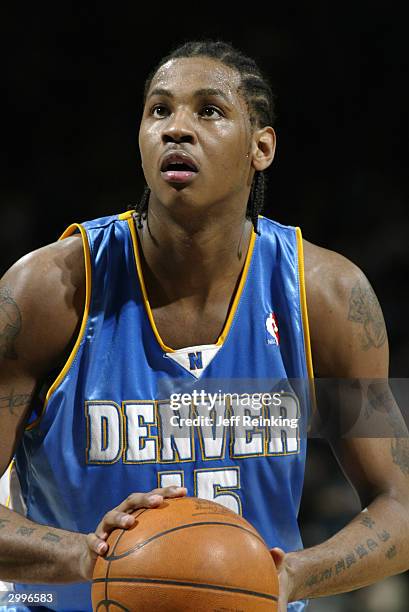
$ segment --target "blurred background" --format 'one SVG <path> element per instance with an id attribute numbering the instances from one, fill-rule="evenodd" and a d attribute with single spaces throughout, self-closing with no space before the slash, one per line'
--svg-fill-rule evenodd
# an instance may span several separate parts
<path id="1" fill-rule="evenodd" d="M 38 5 L 28 11 L 10 3 L 1 7 L 2 72 L 3 98 L 6 104 L 2 120 L 2 144 L 0 154 L 0 273 L 25 253 L 55 240 L 68 224 L 124 210 L 139 198 L 144 185 L 137 144 L 143 85 L 148 72 L 169 50 L 186 40 L 207 37 L 228 40 L 255 59 L 269 77 L 276 95 L 278 150 L 270 175 L 267 215 L 285 224 L 301 225 L 305 239 L 343 254 L 364 269 L 382 304 L 391 343 L 391 377 L 407 377 L 409 358 L 409 249 L 407 207 L 408 203 L 409 119 L 407 22 L 404 2 L 377 2 L 334 3 L 310 1 L 240 5 L 150 3 L 145 6 L 125 2 L 115 7 L 101 3 L 77 6 L 61 1 L 45 11 Z M 360 509 L 357 498 L 341 474 L 324 441 L 311 440 L 301 521 L 305 545 L 317 544 L 337 531 Z M 311 602 L 311 612 L 402 612 L 408 610 L 409 592 L 407 575 L 401 575 L 355 593 Z"/>

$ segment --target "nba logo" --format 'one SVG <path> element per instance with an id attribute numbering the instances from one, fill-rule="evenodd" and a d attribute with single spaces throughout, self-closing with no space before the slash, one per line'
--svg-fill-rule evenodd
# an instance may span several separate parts
<path id="1" fill-rule="evenodd" d="M 280 341 L 279 333 L 278 329 L 277 320 L 273 311 L 266 319 L 267 339 L 267 344 L 279 345 Z"/>

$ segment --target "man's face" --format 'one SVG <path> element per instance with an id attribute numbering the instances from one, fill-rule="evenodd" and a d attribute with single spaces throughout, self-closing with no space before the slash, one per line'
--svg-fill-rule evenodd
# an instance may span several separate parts
<path id="1" fill-rule="evenodd" d="M 165 206 L 171 206 L 176 202 L 192 205 L 197 209 L 220 203 L 233 205 L 240 199 L 245 205 L 252 176 L 251 165 L 251 141 L 252 133 L 247 105 L 238 90 L 240 78 L 237 72 L 221 63 L 206 57 L 173 59 L 162 66 L 155 75 L 148 91 L 139 133 L 139 143 L 145 177 L 153 195 Z"/>

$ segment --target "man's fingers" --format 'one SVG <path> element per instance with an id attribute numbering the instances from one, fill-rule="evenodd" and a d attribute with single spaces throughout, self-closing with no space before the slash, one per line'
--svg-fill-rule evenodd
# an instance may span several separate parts
<path id="1" fill-rule="evenodd" d="M 146 493 L 134 493 L 130 495 L 116 508 L 106 513 L 94 532 L 87 535 L 87 540 L 89 548 L 96 554 L 103 555 L 107 552 L 108 546 L 105 541 L 113 530 L 118 529 L 128 529 L 134 525 L 135 521 L 135 517 L 129 514 L 135 510 L 143 508 L 154 508 L 160 506 L 165 498 L 172 498 L 185 496 L 187 493 L 187 489 L 183 487 L 171 486 L 170 487 L 158 488 Z"/>
<path id="2" fill-rule="evenodd" d="M 133 493 L 120 504 L 117 508 L 117 510 L 123 513 L 128 513 L 141 508 L 150 508 L 155 507 L 161 504 L 163 500 L 163 496 L 155 494 L 149 493 Z"/>
<path id="3" fill-rule="evenodd" d="M 98 526 L 95 533 L 101 540 L 105 539 L 109 533 L 115 529 L 125 529 L 131 527 L 135 521 L 134 517 L 124 512 L 114 509 L 107 513 L 103 518 L 101 522 Z"/>
<path id="4" fill-rule="evenodd" d="M 161 495 L 165 498 L 169 498 L 182 497 L 187 494 L 187 489 L 184 487 L 172 486 L 168 486 L 170 487 L 159 488 L 152 490 L 149 494 L 157 494 Z"/>
<path id="5" fill-rule="evenodd" d="M 91 551 L 98 555 L 103 555 L 107 552 L 109 547 L 107 543 L 102 540 L 94 533 L 89 533 L 87 536 L 87 544 Z"/>
<path id="6" fill-rule="evenodd" d="M 164 498 L 172 498 L 186 495 L 187 491 L 184 487 L 169 486 L 171 487 L 159 488 L 155 489 L 147 493 L 133 493 L 120 504 L 117 509 L 123 512 L 129 512 L 141 508 L 151 508 L 156 507 L 161 504 Z"/>
<path id="7" fill-rule="evenodd" d="M 279 571 L 281 567 L 284 560 L 285 554 L 285 553 L 282 549 L 278 547 L 275 547 L 270 550 L 270 553 L 273 559 L 277 569 L 277 571 Z"/>

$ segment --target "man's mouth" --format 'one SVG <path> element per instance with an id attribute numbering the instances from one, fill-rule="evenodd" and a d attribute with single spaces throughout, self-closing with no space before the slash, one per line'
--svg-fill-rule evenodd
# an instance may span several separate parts
<path id="1" fill-rule="evenodd" d="M 195 177 L 199 170 L 195 160 L 189 155 L 183 151 L 171 151 L 164 156 L 161 165 L 161 174 L 165 181 L 172 183 L 183 183 L 190 182 Z"/>

